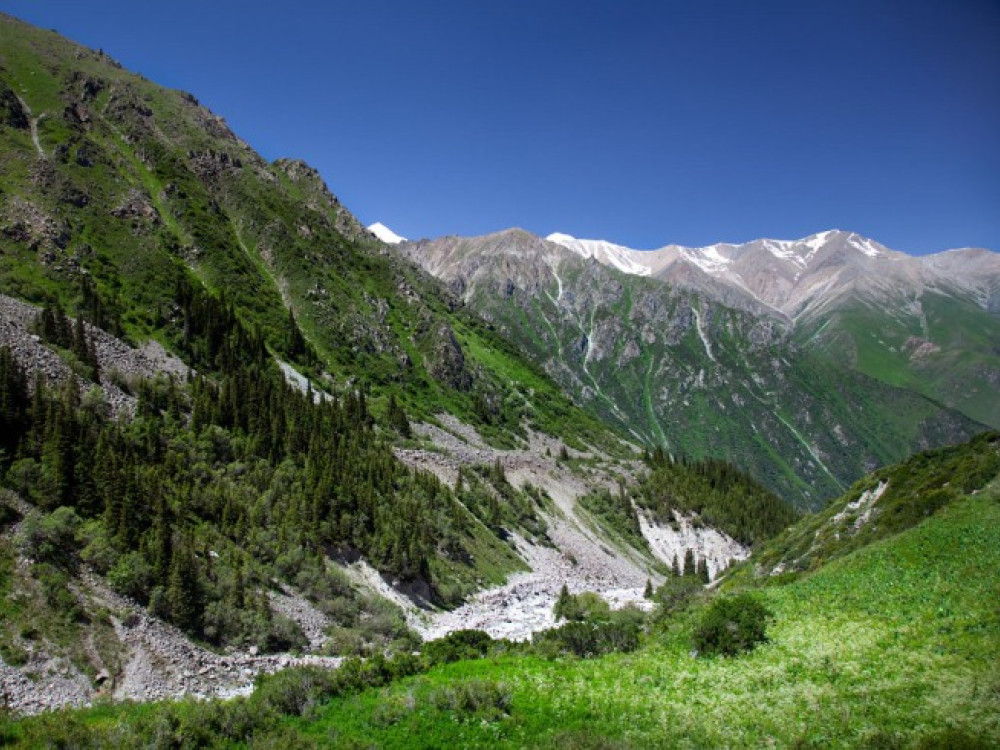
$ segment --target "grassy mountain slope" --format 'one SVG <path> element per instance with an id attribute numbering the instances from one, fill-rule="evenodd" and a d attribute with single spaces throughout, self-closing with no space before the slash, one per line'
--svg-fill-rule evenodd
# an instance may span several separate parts
<path id="1" fill-rule="evenodd" d="M 447 281 L 453 290 L 515 340 L 590 411 L 644 441 L 693 458 L 722 458 L 742 468 L 801 508 L 818 508 L 868 471 L 928 447 L 960 441 L 985 428 L 923 396 L 864 375 L 795 346 L 790 333 L 773 320 L 713 303 L 708 297 L 670 287 L 657 280 L 624 274 L 522 231 L 510 230 L 481 238 L 446 238 L 401 246 L 401 251 Z"/>
<path id="2" fill-rule="evenodd" d="M 931 453 L 890 469 L 881 478 L 900 485 L 892 507 L 921 509 L 919 522 L 892 529 L 796 578 L 764 577 L 756 594 L 774 612 L 767 642 L 749 654 L 731 658 L 693 658 L 688 637 L 700 608 L 676 616 L 635 652 L 588 659 L 509 655 L 436 667 L 421 675 L 395 679 L 355 668 L 354 687 L 377 681 L 382 687 L 340 690 L 336 697 L 310 701 L 308 680 L 265 683 L 260 697 L 209 706 L 193 702 L 145 708 L 115 707 L 27 720 L 1 729 L 12 743 L 28 746 L 37 741 L 100 742 L 114 737 L 122 746 L 140 746 L 168 727 L 176 741 L 197 736 L 209 725 L 222 746 L 237 742 L 254 726 L 254 741 L 300 746 L 461 747 L 860 747 L 992 747 L 1000 743 L 996 698 L 1000 689 L 1000 614 L 996 606 L 1000 583 L 1000 491 L 994 435 L 954 450 Z M 963 488 L 927 516 L 928 498 L 947 476 Z M 798 530 L 807 534 L 814 519 L 803 519 Z M 837 502 L 842 509 L 853 500 L 850 494 Z M 975 475 L 961 473 L 975 464 Z"/>
<path id="3" fill-rule="evenodd" d="M 946 290 L 926 289 L 917 298 L 875 303 L 856 298 L 844 301 L 833 309 L 797 322 L 795 338 L 801 345 L 835 361 L 846 363 L 858 371 L 887 383 L 918 392 L 956 409 L 976 420 L 995 427 L 1000 426 L 1000 399 L 996 396 L 1000 379 L 1000 317 L 984 309 L 980 302 Z"/>
<path id="4" fill-rule="evenodd" d="M 186 280 L 224 297 L 248 329 L 259 330 L 270 350 L 317 375 L 325 372 L 335 386 L 349 383 L 374 389 L 374 396 L 391 392 L 419 416 L 447 410 L 475 423 L 500 442 L 512 442 L 525 423 L 584 439 L 607 440 L 600 427 L 570 405 L 549 380 L 524 362 L 513 348 L 423 274 L 386 251 L 330 193 L 314 169 L 295 160 L 264 161 L 189 93 L 167 90 L 124 70 L 107 56 L 4 16 L 0 18 L 0 291 L 35 302 L 57 299 L 72 313 L 81 303 L 84 279 L 91 281 L 108 319 L 136 341 L 155 337 L 174 350 L 183 330 L 176 288 Z M 309 345 L 296 342 L 295 329 L 303 331 Z"/>
<path id="5" fill-rule="evenodd" d="M 766 545 L 754 558 L 756 572 L 771 575 L 790 574 L 816 569 L 835 559 L 878 540 L 892 536 L 919 523 L 956 499 L 979 491 L 1000 472 L 1000 435 L 992 432 L 978 436 L 968 443 L 920 453 L 902 463 L 880 469 L 856 483 L 849 492 L 819 512 L 790 527 Z"/>

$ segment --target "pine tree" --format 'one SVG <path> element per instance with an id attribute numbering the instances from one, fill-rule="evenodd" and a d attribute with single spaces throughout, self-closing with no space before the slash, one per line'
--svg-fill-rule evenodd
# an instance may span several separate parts
<path id="1" fill-rule="evenodd" d="M 556 620 L 567 619 L 571 616 L 573 607 L 573 598 L 569 592 L 567 584 L 563 583 L 553 610 L 553 614 Z"/>
<path id="2" fill-rule="evenodd" d="M 390 394 L 387 409 L 387 420 L 390 426 L 398 432 L 403 438 L 410 438 L 412 435 L 410 423 L 404 410 L 397 402 L 394 394 Z"/>
<path id="3" fill-rule="evenodd" d="M 710 576 L 706 558 L 703 558 L 698 561 L 696 569 L 696 574 L 701 581 L 706 584 L 710 582 Z"/>
<path id="4" fill-rule="evenodd" d="M 190 539 L 184 539 L 178 547 L 173 556 L 167 590 L 167 598 L 172 622 L 185 631 L 197 633 L 200 628 L 202 601 L 197 566 Z"/>
<path id="5" fill-rule="evenodd" d="M 682 573 L 683 576 L 692 576 L 697 575 L 697 569 L 695 556 L 693 550 L 689 548 L 685 551 Z"/>

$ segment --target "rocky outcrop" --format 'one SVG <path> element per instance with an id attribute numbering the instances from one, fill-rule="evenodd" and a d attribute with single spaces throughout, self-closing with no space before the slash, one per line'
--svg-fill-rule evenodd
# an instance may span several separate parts
<path id="1" fill-rule="evenodd" d="M 20 130 L 28 130 L 30 125 L 29 118 L 15 92 L 0 80 L 0 125 Z"/>
<path id="2" fill-rule="evenodd" d="M 428 371 L 435 379 L 451 388 L 462 391 L 468 390 L 472 384 L 472 377 L 467 368 L 464 353 L 449 324 L 441 323 L 431 336 L 430 350 L 426 359 L 426 366 Z"/>
<path id="3" fill-rule="evenodd" d="M 68 364 L 32 331 L 39 308 L 0 294 L 0 345 L 9 347 L 15 358 L 27 372 L 29 385 L 34 383 L 36 373 L 41 374 L 49 383 L 59 383 L 70 377 L 75 378 L 82 393 L 96 387 L 113 415 L 121 416 L 134 414 L 136 399 L 119 385 L 135 379 L 153 377 L 161 373 L 178 379 L 187 373 L 187 367 L 179 360 L 165 351 L 157 342 L 148 342 L 141 348 L 134 348 L 102 330 L 85 323 L 85 328 L 94 345 L 100 372 L 100 383 L 93 383 L 77 376 Z"/>

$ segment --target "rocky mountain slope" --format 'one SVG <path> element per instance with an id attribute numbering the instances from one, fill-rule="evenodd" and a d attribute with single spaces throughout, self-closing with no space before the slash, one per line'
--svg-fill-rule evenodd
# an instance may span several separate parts
<path id="1" fill-rule="evenodd" d="M 591 257 L 622 272 L 660 279 L 676 287 L 697 290 L 720 302 L 782 321 L 793 328 L 796 342 L 877 379 L 922 393 L 989 425 L 1000 425 L 1000 254 L 972 247 L 916 257 L 890 249 L 855 233 L 831 230 L 793 241 L 764 239 L 738 245 L 722 243 L 696 249 L 670 245 L 657 250 L 637 251 L 601 241 L 580 240 L 559 233 L 548 238 L 586 258 Z"/>
<path id="2" fill-rule="evenodd" d="M 477 238 L 452 238 L 397 244 L 397 250 L 449 284 L 449 289 L 511 336 L 588 409 L 631 432 L 636 438 L 693 457 L 718 456 L 741 466 L 783 496 L 804 507 L 817 507 L 872 468 L 904 457 L 918 449 L 960 440 L 982 429 L 975 422 L 919 394 L 873 379 L 821 356 L 799 343 L 790 317 L 762 312 L 767 303 L 757 299 L 740 305 L 735 292 L 719 297 L 720 283 L 699 270 L 705 285 L 668 283 L 657 277 L 666 267 L 645 266 L 648 273 L 639 273 L 640 255 L 603 243 L 553 242 L 517 229 Z"/>
<path id="3" fill-rule="evenodd" d="M 0 15 L 0 292 L 38 303 L 55 300 L 72 313 L 86 294 L 98 324 L 137 342 L 157 340 L 170 350 L 185 336 L 177 296 L 185 283 L 222 297 L 248 329 L 258 331 L 269 348 L 287 362 L 325 380 L 329 387 L 364 386 L 378 399 L 391 392 L 417 417 L 447 411 L 480 425 L 495 439 L 507 443 L 523 438 L 522 425 L 529 422 L 555 430 L 563 418 L 584 418 L 569 431 L 598 441 L 608 432 L 569 406 L 559 389 L 520 359 L 515 350 L 427 276 L 395 257 L 339 202 L 313 168 L 292 158 L 266 162 L 190 93 L 168 90 L 126 71 L 104 53 L 80 47 L 54 34 Z"/>

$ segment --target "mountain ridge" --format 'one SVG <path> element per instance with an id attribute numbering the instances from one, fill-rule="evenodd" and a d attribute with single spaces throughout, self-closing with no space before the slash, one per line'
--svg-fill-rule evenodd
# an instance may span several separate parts
<path id="1" fill-rule="evenodd" d="M 980 430 L 931 400 L 878 382 L 811 354 L 795 341 L 789 320 L 742 307 L 717 293 L 671 285 L 656 277 L 630 275 L 518 228 L 474 238 L 449 237 L 397 245 L 396 250 L 448 284 L 452 292 L 518 342 L 585 407 L 646 442 L 698 458 L 725 458 L 738 464 L 779 494 L 812 508 L 836 494 L 864 472 L 950 435 Z"/>

